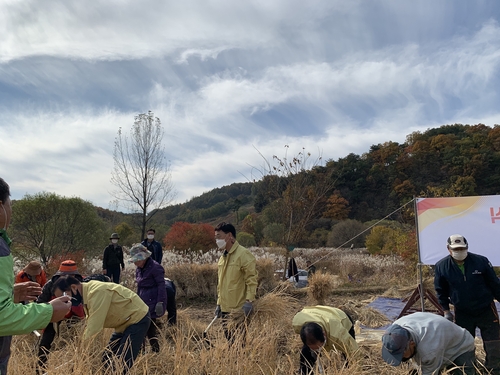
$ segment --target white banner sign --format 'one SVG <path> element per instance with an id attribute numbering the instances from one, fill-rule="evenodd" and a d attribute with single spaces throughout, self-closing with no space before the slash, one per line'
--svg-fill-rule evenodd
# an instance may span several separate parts
<path id="1" fill-rule="evenodd" d="M 447 238 L 453 234 L 463 235 L 467 240 L 470 252 L 486 256 L 494 266 L 500 266 L 500 195 L 490 196 L 458 197 L 452 198 L 417 198 L 418 235 L 421 263 L 429 265 L 433 265 L 438 261 L 449 254 L 447 247 Z"/>

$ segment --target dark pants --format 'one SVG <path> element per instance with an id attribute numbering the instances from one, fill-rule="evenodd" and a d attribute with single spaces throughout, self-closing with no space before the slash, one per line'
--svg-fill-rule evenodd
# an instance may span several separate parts
<path id="1" fill-rule="evenodd" d="M 156 353 L 160 351 L 158 332 L 161 322 L 157 319 L 151 319 L 151 322 L 147 331 L 146 336 L 148 338 L 152 351 Z"/>
<path id="2" fill-rule="evenodd" d="M 106 368 L 113 368 L 112 364 L 113 356 L 120 358 L 123 362 L 124 368 L 123 374 L 126 374 L 139 354 L 141 347 L 142 346 L 151 321 L 149 313 L 138 322 L 127 327 L 123 333 L 114 332 L 111 336 L 103 357 L 103 361 Z"/>
<path id="3" fill-rule="evenodd" d="M 230 321 L 230 312 L 221 312 L 221 321 L 224 331 L 225 336 L 231 346 L 237 337 L 238 337 L 243 345 L 246 339 L 246 326 L 244 322 L 239 323 L 233 322 L 235 321 Z"/>
<path id="4" fill-rule="evenodd" d="M 318 356 L 318 353 L 310 349 L 307 345 L 303 345 L 300 355 L 300 371 L 299 371 L 301 375 L 312 375 L 314 374 L 313 370 Z M 350 336 L 355 340 L 354 322 L 350 315 L 346 313 L 347 316 L 351 322 L 352 326 L 349 331 Z M 346 359 L 345 354 L 342 354 L 345 359 Z"/>
<path id="5" fill-rule="evenodd" d="M 10 349 L 11 344 L 12 336 L 3 336 L 5 337 L 0 337 L 0 375 L 6 375 L 7 373 L 8 362 L 10 357 L 11 352 Z"/>
<path id="6" fill-rule="evenodd" d="M 446 373 L 448 374 L 455 375 L 475 375 L 476 371 L 474 366 L 475 364 L 475 350 L 468 352 L 462 354 L 453 360 L 453 364 L 447 367 L 448 370 L 457 366 L 462 368 L 457 368 Z M 462 369 L 463 366 L 463 371 Z"/>
<path id="7" fill-rule="evenodd" d="M 476 326 L 480 329 L 481 336 L 483 341 L 483 346 L 486 354 L 485 363 L 485 367 L 493 374 L 500 375 L 500 329 L 498 313 L 493 302 L 490 306 L 477 314 L 469 314 L 459 310 L 455 310 L 455 323 L 470 332 L 473 337 L 475 337 Z"/>
<path id="8" fill-rule="evenodd" d="M 46 363 L 51 349 L 51 346 L 56 334 L 53 323 L 49 323 L 44 330 L 40 341 L 38 353 L 38 365 L 43 367 Z"/>
<path id="9" fill-rule="evenodd" d="M 106 270 L 106 275 L 111 278 L 111 280 L 115 283 L 119 284 L 120 280 L 120 265 L 116 266 L 108 266 L 108 268 Z"/>
<path id="10" fill-rule="evenodd" d="M 174 282 L 170 280 L 165 280 L 166 289 L 167 297 L 167 305 L 166 307 L 168 315 L 168 324 L 171 325 L 176 325 L 176 288 Z"/>

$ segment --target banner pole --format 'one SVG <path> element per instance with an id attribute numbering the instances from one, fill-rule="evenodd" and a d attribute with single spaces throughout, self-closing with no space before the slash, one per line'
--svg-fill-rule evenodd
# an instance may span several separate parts
<path id="1" fill-rule="evenodd" d="M 425 313 L 425 307 L 424 294 L 425 296 L 424 288 L 422 272 L 422 266 L 420 252 L 419 232 L 418 219 L 417 202 L 417 198 L 414 197 L 414 204 L 415 224 L 416 232 L 417 254 L 418 258 L 417 271 L 418 278 L 421 306 L 421 311 Z"/>

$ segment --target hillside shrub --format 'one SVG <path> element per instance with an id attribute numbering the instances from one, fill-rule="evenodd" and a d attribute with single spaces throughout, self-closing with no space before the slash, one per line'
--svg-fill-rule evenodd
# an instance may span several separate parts
<path id="1" fill-rule="evenodd" d="M 241 232 L 237 233 L 237 241 L 243 246 L 247 247 L 256 246 L 256 244 L 255 237 L 251 234 L 244 232 Z"/>

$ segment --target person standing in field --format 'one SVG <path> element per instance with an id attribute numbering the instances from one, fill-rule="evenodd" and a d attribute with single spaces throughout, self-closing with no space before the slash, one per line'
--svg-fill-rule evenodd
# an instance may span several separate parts
<path id="1" fill-rule="evenodd" d="M 41 263 L 37 261 L 31 261 L 27 266 L 22 269 L 24 270 L 19 271 L 15 279 L 15 283 L 20 283 L 24 282 L 31 281 L 38 283 L 42 288 L 46 284 L 47 280 L 46 274 L 42 267 Z"/>
<path id="2" fill-rule="evenodd" d="M 120 265 L 122 270 L 125 268 L 123 257 L 123 251 L 122 246 L 118 245 L 119 237 L 118 233 L 113 233 L 110 237 L 111 244 L 110 244 L 105 248 L 103 258 L 103 274 L 104 274 L 111 278 L 113 282 L 118 284 L 120 281 Z"/>
<path id="3" fill-rule="evenodd" d="M 147 238 L 143 240 L 141 244 L 147 248 L 151 253 L 151 258 L 159 264 L 163 263 L 162 262 L 163 253 L 161 244 L 159 242 L 155 240 L 155 229 L 151 228 L 147 230 Z"/>
<path id="4" fill-rule="evenodd" d="M 164 276 L 164 268 L 151 258 L 151 252 L 141 244 L 136 244 L 131 247 L 130 253 L 131 257 L 129 261 L 136 265 L 136 273 L 137 293 L 148 306 L 151 319 L 151 323 L 147 332 L 147 337 L 150 343 L 152 351 L 158 353 L 160 350 L 158 335 L 158 331 L 160 324 L 159 318 L 164 315 L 167 305 L 167 293 Z"/>
<path id="5" fill-rule="evenodd" d="M 115 329 L 111 336 L 106 350 L 103 356 L 103 361 L 106 368 L 112 368 L 115 372 L 113 357 L 120 359 L 124 374 L 128 373 L 139 353 L 150 324 L 149 308 L 136 293 L 119 284 L 92 280 L 86 283 L 82 283 L 76 278 L 70 275 L 62 276 L 54 283 L 53 290 L 54 296 L 60 296 L 65 293 L 78 303 L 83 304 L 86 317 L 86 325 L 83 335 L 83 339 L 86 344 L 92 343 L 105 327 Z"/>
<path id="6" fill-rule="evenodd" d="M 14 284 L 13 261 L 10 248 L 11 240 L 7 234 L 7 230 L 11 221 L 12 209 L 10 198 L 10 186 L 0 177 L 0 375 L 6 375 L 10 353 L 11 336 L 29 333 L 37 329 L 43 329 L 50 322 L 61 321 L 70 310 L 71 305 L 69 297 L 64 296 L 53 300 L 48 304 L 38 304 L 32 303 L 24 305 L 17 302 L 26 300 L 34 300 L 33 291 L 40 293 L 40 286 L 33 282 L 20 283 L 16 288 Z"/>
<path id="7" fill-rule="evenodd" d="M 321 305 L 306 307 L 294 316 L 292 323 L 295 332 L 300 334 L 303 345 L 300 355 L 300 375 L 308 375 L 312 374 L 318 357 L 323 348 L 326 351 L 336 350 L 342 353 L 343 356 L 347 361 L 359 348 L 355 338 L 354 325 L 351 317 L 346 313 L 340 309 Z"/>
<path id="8" fill-rule="evenodd" d="M 500 281 L 496 275 L 492 265 L 486 257 L 468 252 L 469 245 L 465 237 L 459 234 L 453 234 L 447 240 L 447 247 L 449 255 L 437 262 L 435 266 L 434 284 L 439 302 L 444 311 L 444 317 L 469 331 L 474 338 L 477 326 L 480 330 L 485 354 L 485 367 L 493 374 L 500 375 L 500 332 L 499 317 L 493 298 L 500 302 Z M 450 310 L 450 302 L 454 307 L 455 317 Z"/>
<path id="9" fill-rule="evenodd" d="M 252 310 L 256 294 L 258 274 L 256 268 L 256 260 L 253 254 L 247 249 L 239 244 L 236 238 L 236 231 L 234 226 L 229 223 L 222 222 L 215 227 L 215 238 L 218 248 L 224 251 L 218 262 L 217 306 L 215 312 L 216 316 L 221 317 L 225 320 L 232 310 L 242 309 L 245 315 L 248 316 Z M 231 340 L 231 334 L 226 330 L 226 337 Z"/>

